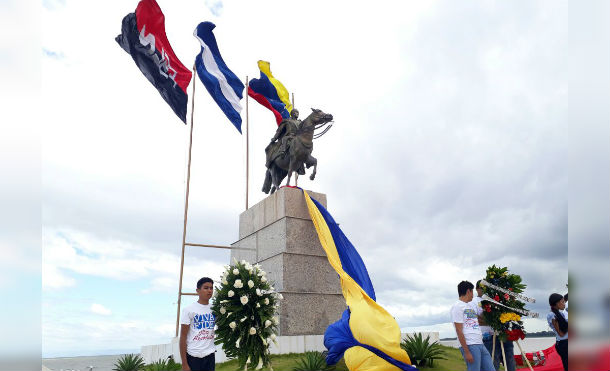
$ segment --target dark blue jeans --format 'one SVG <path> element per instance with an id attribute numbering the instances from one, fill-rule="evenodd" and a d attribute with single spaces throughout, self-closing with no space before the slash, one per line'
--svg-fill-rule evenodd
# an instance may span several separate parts
<path id="1" fill-rule="evenodd" d="M 215 353 L 212 353 L 202 358 L 194 357 L 187 353 L 187 362 L 189 366 L 192 371 L 215 371 Z"/>
<path id="2" fill-rule="evenodd" d="M 514 357 L 513 342 L 511 341 L 507 341 L 503 343 L 505 352 L 507 365 L 506 366 L 506 371 L 516 371 L 516 365 Z M 502 351 L 499 339 L 496 338 L 495 352 L 493 362 L 496 371 L 499 370 L 499 365 L 502 360 Z M 492 354 L 493 338 L 492 337 L 483 340 L 483 342 L 488 351 L 490 355 Z"/>

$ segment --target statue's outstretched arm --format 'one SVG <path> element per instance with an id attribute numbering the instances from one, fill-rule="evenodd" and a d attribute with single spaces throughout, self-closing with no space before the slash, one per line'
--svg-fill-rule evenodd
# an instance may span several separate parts
<path id="1" fill-rule="evenodd" d="M 274 136 L 271 140 L 271 142 L 274 142 L 279 139 L 282 135 L 282 134 L 285 130 L 285 125 L 283 122 L 278 128 Z"/>

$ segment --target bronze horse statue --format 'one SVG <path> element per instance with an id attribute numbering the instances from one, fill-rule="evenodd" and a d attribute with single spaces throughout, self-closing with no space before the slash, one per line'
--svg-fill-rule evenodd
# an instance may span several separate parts
<path id="1" fill-rule="evenodd" d="M 265 193 L 269 193 L 273 194 L 280 186 L 283 179 L 287 176 L 286 185 L 289 185 L 292 174 L 294 171 L 301 175 L 305 174 L 304 164 L 307 168 L 314 167 L 310 179 L 314 180 L 317 169 L 317 159 L 311 155 L 313 148 L 313 140 L 324 134 L 332 125 L 329 126 L 321 133 L 313 135 L 315 130 L 324 126 L 333 120 L 333 116 L 318 109 L 312 108 L 312 113 L 304 120 L 299 124 L 296 134 L 289 147 L 287 153 L 283 156 L 277 154 L 280 145 L 280 141 L 269 144 L 265 150 L 269 165 L 267 169 L 264 184 L 262 190 Z"/>

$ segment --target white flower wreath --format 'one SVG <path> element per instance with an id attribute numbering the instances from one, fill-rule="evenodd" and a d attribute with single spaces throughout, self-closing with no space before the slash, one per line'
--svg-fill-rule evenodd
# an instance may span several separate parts
<path id="1" fill-rule="evenodd" d="M 217 329 L 215 342 L 222 345 L 226 355 L 230 358 L 238 358 L 239 369 L 247 369 L 249 364 L 256 365 L 256 370 L 270 365 L 269 348 L 270 343 L 276 341 L 277 327 L 279 323 L 276 313 L 279 303 L 282 298 L 281 294 L 275 292 L 264 272 L 258 264 L 253 265 L 243 260 L 230 265 L 226 266 L 220 281 L 221 285 L 216 288 L 212 309 L 216 318 Z"/>

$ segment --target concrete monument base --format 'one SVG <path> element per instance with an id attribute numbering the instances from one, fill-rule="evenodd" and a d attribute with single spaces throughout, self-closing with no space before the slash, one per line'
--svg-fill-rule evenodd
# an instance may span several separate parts
<path id="1" fill-rule="evenodd" d="M 245 260 L 253 264 L 260 264 L 277 291 L 283 295 L 284 300 L 280 302 L 279 313 L 279 336 L 314 335 L 322 335 L 328 326 L 339 319 L 346 307 L 337 274 L 328 262 L 326 255 L 319 242 L 318 236 L 309 214 L 303 193 L 300 189 L 284 187 L 248 209 L 240 215 L 239 228 L 239 240 L 231 245 L 240 249 L 231 251 L 231 259 Z M 326 207 L 327 203 L 326 195 L 308 191 L 309 195 Z"/>

